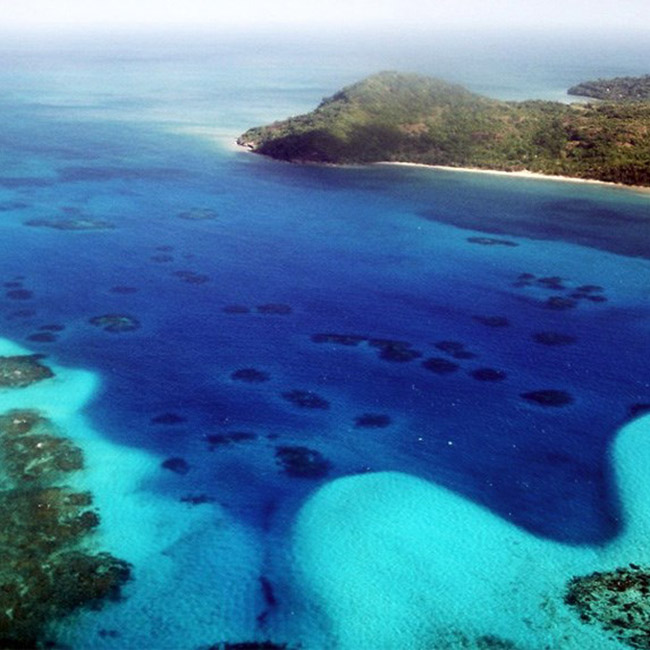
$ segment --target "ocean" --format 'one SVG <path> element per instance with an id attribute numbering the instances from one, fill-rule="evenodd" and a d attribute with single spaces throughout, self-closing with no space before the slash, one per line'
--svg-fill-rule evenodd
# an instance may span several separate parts
<path id="1" fill-rule="evenodd" d="M 650 398 L 650 215 L 648 194 L 619 187 L 385 165 L 337 168 L 292 165 L 258 157 L 235 146 L 235 138 L 249 127 L 311 110 L 322 98 L 375 71 L 393 69 L 442 77 L 494 98 L 567 100 L 566 87 L 587 79 L 645 73 L 650 37 L 566 32 L 551 35 L 480 33 L 318 35 L 165 33 L 6 36 L 0 46 L 0 282 L 2 354 L 38 353 L 57 377 L 24 389 L 0 391 L 3 410 L 31 407 L 52 418 L 84 451 L 87 467 L 75 481 L 93 493 L 101 524 L 87 544 L 131 562 L 134 573 L 120 600 L 52 622 L 45 638 L 66 648 L 192 650 L 264 641 L 302 650 L 624 648 L 598 625 L 587 625 L 562 601 L 570 577 L 646 561 L 647 502 L 643 478 Z"/>

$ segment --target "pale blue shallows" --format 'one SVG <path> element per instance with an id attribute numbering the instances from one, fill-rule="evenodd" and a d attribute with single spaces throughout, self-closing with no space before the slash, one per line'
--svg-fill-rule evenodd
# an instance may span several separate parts
<path id="1" fill-rule="evenodd" d="M 301 167 L 270 161 L 236 149 L 234 139 L 248 127 L 308 110 L 342 86 L 383 68 L 438 75 L 494 97 L 559 99 L 568 85 L 590 78 L 642 73 L 648 42 L 493 35 L 482 40 L 453 37 L 344 41 L 261 37 L 171 36 L 32 42 L 7 39 L 0 49 L 0 284 L 0 335 L 25 349 L 46 354 L 59 383 L 0 397 L 3 407 L 41 407 L 85 447 L 89 468 L 79 482 L 92 488 L 104 521 L 95 543 L 134 563 L 134 576 L 123 601 L 63 622 L 51 635 L 71 648 L 194 650 L 227 641 L 271 640 L 305 650 L 472 648 L 490 633 L 532 649 L 565 647 L 616 648 L 599 630 L 582 625 L 560 600 L 565 576 L 636 562 L 645 529 L 645 489 L 638 479 L 644 451 L 642 420 L 626 427 L 614 457 L 610 452 L 617 431 L 650 405 L 650 230 L 648 195 L 620 188 L 393 166 L 340 168 Z M 115 228 L 77 232 L 25 225 L 32 220 L 100 219 Z M 139 320 L 139 330 L 105 333 L 88 321 L 103 314 L 126 314 Z M 571 398 L 564 406 L 543 406 L 521 395 L 551 389 Z M 264 381 L 242 381 L 234 372 L 253 367 Z M 306 391 L 313 409 L 286 398 L 292 391 Z M 214 210 L 215 219 L 183 219 L 190 210 Z M 348 346 L 316 334 L 356 335 Z M 507 606 L 512 584 L 526 595 Z M 16 353 L 7 341 L 0 353 Z"/>

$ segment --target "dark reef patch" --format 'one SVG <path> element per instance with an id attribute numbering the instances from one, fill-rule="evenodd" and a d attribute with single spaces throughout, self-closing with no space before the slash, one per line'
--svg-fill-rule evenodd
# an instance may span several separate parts
<path id="1" fill-rule="evenodd" d="M 37 332 L 30 335 L 26 337 L 29 341 L 41 343 L 52 343 L 57 341 L 57 337 L 53 333 L 44 331 L 45 332 Z"/>
<path id="2" fill-rule="evenodd" d="M 185 417 L 173 412 L 166 412 L 159 415 L 152 417 L 150 421 L 152 424 L 165 425 L 175 425 L 184 423 L 188 420 Z"/>
<path id="3" fill-rule="evenodd" d="M 405 362 L 409 362 L 421 357 L 422 353 L 416 350 L 412 349 L 411 344 L 407 342 L 385 339 L 372 339 L 368 341 L 370 346 L 379 348 L 379 358 L 387 361 L 400 363 Z"/>
<path id="4" fill-rule="evenodd" d="M 21 201 L 7 201 L 3 202 L 0 202 L 0 212 L 5 212 L 23 209 L 30 207 L 29 204 Z"/>
<path id="5" fill-rule="evenodd" d="M 116 226 L 111 222 L 104 220 L 84 218 L 78 219 L 34 219 L 26 221 L 24 225 L 31 227 L 44 228 L 49 228 L 64 231 L 86 231 L 109 230 L 114 229 Z"/>
<path id="6" fill-rule="evenodd" d="M 54 377 L 54 374 L 50 368 L 40 363 L 38 355 L 20 355 L 16 356 L 0 357 L 0 387 L 7 388 L 22 388 L 43 380 Z"/>
<path id="7" fill-rule="evenodd" d="M 485 246 L 498 246 L 515 247 L 520 244 L 510 240 L 488 237 L 481 237 L 475 236 L 473 237 L 469 237 L 466 239 L 468 242 Z"/>
<path id="8" fill-rule="evenodd" d="M 573 577 L 569 582 L 564 597 L 565 604 L 575 610 L 582 622 L 599 625 L 616 639 L 634 648 L 650 650 L 650 569 L 631 563 L 628 567 L 620 568 L 606 572 L 595 572 L 586 576 Z"/>
<path id="9" fill-rule="evenodd" d="M 98 609 L 106 599 L 119 599 L 121 587 L 130 579 L 131 567 L 125 562 L 103 552 L 92 555 L 81 548 L 86 539 L 99 525 L 99 517 L 92 507 L 92 496 L 87 492 L 76 492 L 57 483 L 83 466 L 83 453 L 69 439 L 53 434 L 54 426 L 35 411 L 10 411 L 0 418 L 0 460 L 5 474 L 3 488 L 0 492 L 0 518 L 3 523 L 0 533 L 0 555 L 2 562 L 0 569 L 0 642 L 3 648 L 36 648 L 47 647 L 42 638 L 49 624 L 84 607 Z"/>
<path id="10" fill-rule="evenodd" d="M 90 318 L 89 323 L 104 330 L 104 331 L 112 333 L 120 333 L 133 331 L 139 329 L 140 325 L 139 321 L 135 317 L 125 314 L 107 314 Z"/>
<path id="11" fill-rule="evenodd" d="M 207 650 L 291 650 L 287 644 L 283 643 L 279 644 L 268 641 L 252 641 L 250 642 L 219 642 L 208 647 Z"/>
<path id="12" fill-rule="evenodd" d="M 545 307 L 555 310 L 566 310 L 575 308 L 577 305 L 577 300 L 573 298 L 564 296 L 551 296 L 543 303 Z"/>
<path id="13" fill-rule="evenodd" d="M 554 389 L 543 389 L 545 390 L 532 391 L 520 394 L 521 397 L 526 400 L 544 407 L 561 407 L 570 404 L 574 401 L 572 396 L 565 391 Z"/>
<path id="14" fill-rule="evenodd" d="M 649 413 L 650 413 L 650 403 L 634 403 L 628 408 L 628 412 L 630 416 L 635 417 Z"/>
<path id="15" fill-rule="evenodd" d="M 492 368 L 486 367 L 484 368 L 480 368 L 473 370 L 469 373 L 473 378 L 479 381 L 501 381 L 507 379 L 507 373 L 504 371 Z"/>
<path id="16" fill-rule="evenodd" d="M 280 395 L 286 400 L 299 407 L 311 409 L 329 409 L 330 405 L 329 402 L 312 391 L 307 391 L 296 389 L 284 392 Z"/>
<path id="17" fill-rule="evenodd" d="M 240 431 L 235 431 L 222 434 L 212 434 L 205 437 L 210 446 L 210 451 L 214 450 L 215 447 L 220 446 L 240 443 L 245 442 L 251 442 L 257 440 L 258 436 L 254 432 Z"/>
<path id="18" fill-rule="evenodd" d="M 180 278 L 184 282 L 191 284 L 203 284 L 209 281 L 210 277 L 207 275 L 187 270 L 181 270 L 173 272 L 173 275 Z"/>
<path id="19" fill-rule="evenodd" d="M 271 376 L 267 373 L 254 368 L 243 368 L 235 371 L 230 375 L 231 379 L 248 383 L 262 383 L 268 381 Z"/>
<path id="20" fill-rule="evenodd" d="M 532 337 L 535 342 L 549 346 L 559 346 L 570 345 L 576 342 L 577 338 L 571 335 L 550 331 L 543 331 L 532 334 Z"/>
<path id="21" fill-rule="evenodd" d="M 156 254 L 150 257 L 150 260 L 156 263 L 167 263 L 171 262 L 175 259 L 172 255 L 166 254 L 160 253 L 162 254 Z"/>
<path id="22" fill-rule="evenodd" d="M 196 495 L 186 495 L 181 497 L 180 500 L 181 502 L 186 503 L 193 506 L 200 505 L 208 503 L 212 503 L 216 501 L 216 499 L 207 495 L 203 494 Z"/>
<path id="23" fill-rule="evenodd" d="M 421 365 L 427 370 L 441 375 L 453 373 L 459 369 L 459 365 L 447 359 L 440 357 L 432 357 L 423 361 Z"/>
<path id="24" fill-rule="evenodd" d="M 7 297 L 12 300 L 27 300 L 32 299 L 34 295 L 32 291 L 24 289 L 11 289 L 6 292 Z"/>
<path id="25" fill-rule="evenodd" d="M 449 340 L 434 342 L 434 347 L 456 359 L 462 360 L 463 359 L 472 359 L 477 357 L 476 354 L 465 349 L 464 343 L 457 341 Z"/>
<path id="26" fill-rule="evenodd" d="M 22 282 L 20 281 L 8 281 L 3 283 L 3 287 L 8 288 L 21 288 L 22 286 Z"/>
<path id="27" fill-rule="evenodd" d="M 329 461 L 319 452 L 302 446 L 282 446 L 276 448 L 275 454 L 277 463 L 281 466 L 283 471 L 288 475 L 295 478 L 305 478 L 316 479 L 324 477 L 329 472 L 331 465 Z"/>
<path id="28" fill-rule="evenodd" d="M 384 428 L 389 426 L 392 422 L 391 418 L 387 414 L 373 413 L 365 413 L 355 418 L 355 428 Z"/>
<path id="29" fill-rule="evenodd" d="M 186 460 L 180 457 L 171 457 L 161 462 L 161 467 L 168 470 L 180 475 L 184 475 L 188 473 L 191 469 L 189 465 Z"/>
<path id="30" fill-rule="evenodd" d="M 292 307 L 286 304 L 280 303 L 266 303 L 268 304 L 257 305 L 256 308 L 257 313 L 269 315 L 287 315 L 293 312 Z"/>

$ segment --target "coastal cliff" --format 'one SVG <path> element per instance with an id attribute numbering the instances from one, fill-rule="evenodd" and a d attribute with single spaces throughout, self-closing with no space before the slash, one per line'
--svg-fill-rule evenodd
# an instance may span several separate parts
<path id="1" fill-rule="evenodd" d="M 579 104 L 570 105 L 547 101 L 504 102 L 475 94 L 460 86 L 420 75 L 382 72 L 346 87 L 324 100 L 310 113 L 250 129 L 240 136 L 237 142 L 255 152 L 285 161 L 336 164 L 351 164 L 379 162 L 403 162 L 506 171 L 522 171 L 636 185 L 650 185 L 650 102 Z"/>

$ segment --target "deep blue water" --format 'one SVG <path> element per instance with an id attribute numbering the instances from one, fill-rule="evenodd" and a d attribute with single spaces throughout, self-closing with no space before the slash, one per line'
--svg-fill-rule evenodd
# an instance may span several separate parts
<path id="1" fill-rule="evenodd" d="M 275 547 L 281 546 L 296 509 L 317 486 L 340 475 L 398 469 L 448 486 L 536 534 L 572 543 L 602 543 L 621 529 L 606 453 L 612 438 L 636 404 L 649 403 L 650 237 L 647 196 L 615 188 L 384 166 L 337 169 L 293 166 L 266 160 L 228 146 L 246 127 L 309 109 L 337 88 L 377 69 L 398 68 L 440 75 L 499 98 L 559 97 L 564 87 L 588 77 L 640 73 L 646 44 L 534 38 L 522 49 L 519 38 L 491 36 L 460 51 L 448 42 L 371 43 L 293 42 L 268 36 L 258 39 L 126 40 L 5 45 L 1 52 L 0 281 L 10 283 L 0 301 L 2 335 L 48 355 L 59 364 L 96 370 L 102 380 L 101 390 L 86 412 L 96 429 L 109 440 L 187 461 L 190 471 L 181 475 L 162 467 L 147 489 L 176 498 L 201 495 L 213 498 Z M 314 477 L 291 477 L 281 470 L 276 453 L 281 447 L 304 447 L 322 454 Z M 29 219 L 107 219 L 115 229 L 73 232 L 24 225 Z M 88 323 L 93 316 L 115 313 L 132 315 L 142 326 L 133 332 L 108 333 Z M 409 361 L 385 360 L 370 338 L 406 342 L 421 355 Z M 522 392 L 564 390 L 573 400 L 562 407 L 541 406 L 522 398 Z M 327 400 L 328 408 L 301 408 L 282 396 L 293 390 L 310 391 Z M 568 297 L 584 284 L 603 288 L 583 293 L 566 310 L 548 307 L 548 297 Z M 311 340 L 319 332 L 363 336 L 358 346 Z M 456 363 L 454 372 L 436 374 L 421 365 L 432 356 Z M 248 383 L 230 376 L 243 367 L 266 372 L 268 381 Z M 532 338 L 545 331 L 572 337 L 566 345 L 545 345 Z M 388 416 L 381 427 L 355 427 L 355 419 L 366 413 Z M 183 220 L 178 215 L 194 208 L 215 210 L 215 220 Z M 461 342 L 467 358 L 455 358 L 435 345 L 445 341 Z M 47 343 L 28 339 L 51 324 L 64 326 Z M 503 372 L 499 381 L 480 381 L 470 373 L 486 367 Z M 287 304 L 291 313 L 258 313 L 257 305 Z M 250 313 L 228 313 L 228 305 L 246 306 Z M 164 414 L 178 415 L 171 424 L 154 420 Z M 467 239 L 494 238 L 493 246 Z"/>

